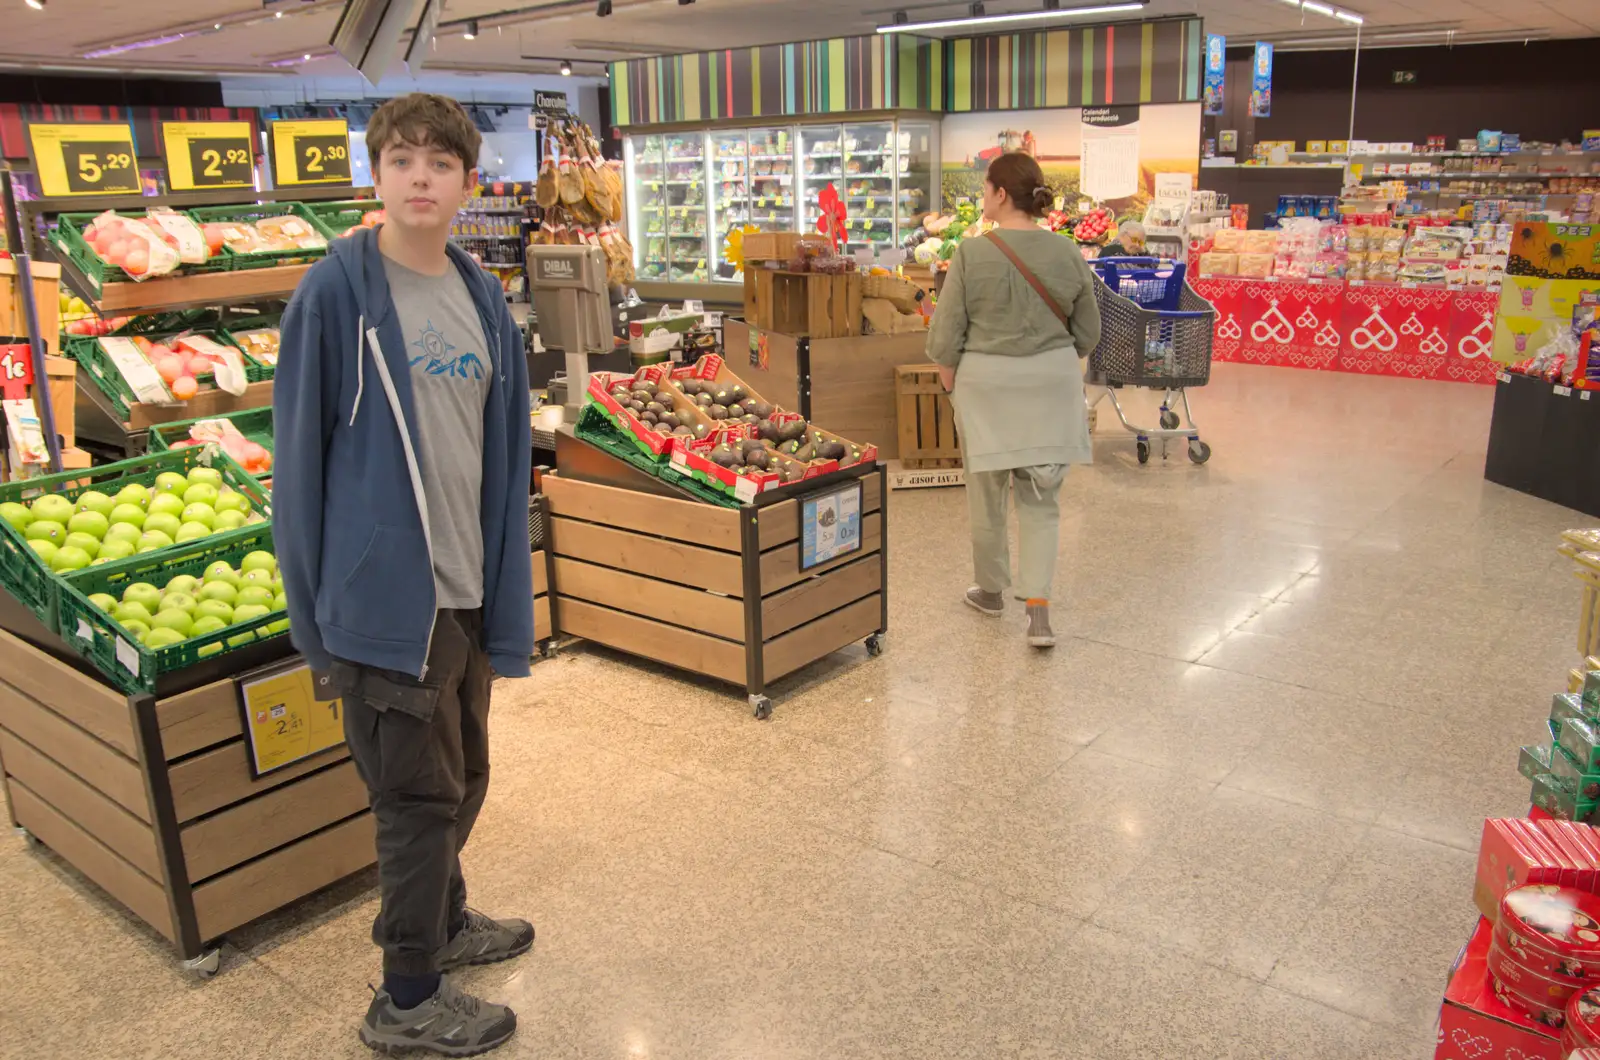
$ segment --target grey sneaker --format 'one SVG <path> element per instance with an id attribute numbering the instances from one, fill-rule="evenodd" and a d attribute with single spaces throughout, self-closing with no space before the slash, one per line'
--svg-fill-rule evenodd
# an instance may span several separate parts
<path id="1" fill-rule="evenodd" d="M 442 973 L 466 966 L 490 964 L 516 957 L 531 949 L 535 936 L 534 927 L 525 920 L 517 919 L 496 920 L 468 907 L 465 926 L 435 955 L 436 965 Z"/>
<path id="2" fill-rule="evenodd" d="M 990 617 L 1000 617 L 1004 611 L 1004 599 L 1001 593 L 995 592 L 986 592 L 975 586 L 968 590 L 964 598 L 968 605 Z"/>
<path id="3" fill-rule="evenodd" d="M 449 976 L 443 976 L 435 996 L 412 1009 L 397 1009 L 388 993 L 378 989 L 358 1034 L 362 1042 L 379 1053 L 392 1054 L 414 1050 L 454 1057 L 475 1056 L 497 1048 L 511 1038 L 516 1028 L 516 1016 L 508 1007 L 483 1001 L 458 989 Z"/>
<path id="4" fill-rule="evenodd" d="M 1047 602 L 1031 601 L 1025 605 L 1028 619 L 1027 640 L 1030 645 L 1037 648 L 1047 648 L 1055 646 L 1056 638 L 1051 628 L 1049 618 L 1049 606 Z"/>

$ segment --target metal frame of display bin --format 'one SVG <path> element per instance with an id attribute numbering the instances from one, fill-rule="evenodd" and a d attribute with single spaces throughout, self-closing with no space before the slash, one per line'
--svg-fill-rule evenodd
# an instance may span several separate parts
<path id="1" fill-rule="evenodd" d="M 1089 262 L 1095 275 L 1095 298 L 1101 315 L 1102 333 L 1100 342 L 1090 354 L 1086 383 L 1106 388 L 1090 402 L 1091 410 L 1108 394 L 1122 426 L 1136 437 L 1137 458 L 1142 465 L 1149 461 L 1152 440 L 1161 441 L 1163 459 L 1170 440 L 1186 438 L 1190 460 L 1203 465 L 1212 454 L 1209 445 L 1200 439 L 1186 388 L 1206 385 L 1209 379 L 1216 309 L 1185 282 L 1186 265 L 1149 258 L 1110 258 Z M 1130 424 L 1115 391 L 1128 386 L 1164 391 L 1158 428 Z M 1150 350 L 1160 351 L 1160 360 L 1153 360 Z M 1173 405 L 1181 402 L 1182 420 Z"/>

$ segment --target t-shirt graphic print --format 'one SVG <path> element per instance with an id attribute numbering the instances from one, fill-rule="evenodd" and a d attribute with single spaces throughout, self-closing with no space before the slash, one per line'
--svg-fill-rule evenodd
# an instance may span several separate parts
<path id="1" fill-rule="evenodd" d="M 418 338 L 409 345 L 419 353 L 408 360 L 413 370 L 420 366 L 427 375 L 456 377 L 465 380 L 481 381 L 485 375 L 484 361 L 478 354 L 470 351 L 457 354 L 457 347 L 449 342 L 442 331 L 438 329 L 430 317 Z"/>

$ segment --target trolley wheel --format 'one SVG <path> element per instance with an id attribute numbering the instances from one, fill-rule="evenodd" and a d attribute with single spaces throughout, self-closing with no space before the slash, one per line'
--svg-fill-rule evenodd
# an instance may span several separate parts
<path id="1" fill-rule="evenodd" d="M 217 973 L 220 967 L 220 949 L 211 949 L 194 958 L 182 961 L 181 966 L 184 971 L 200 979 L 205 980 L 213 978 Z"/>
<path id="2" fill-rule="evenodd" d="M 14 826 L 14 834 L 25 840 L 30 847 L 43 847 L 42 841 L 24 826 Z"/>
<path id="3" fill-rule="evenodd" d="M 1160 413 L 1160 426 L 1166 430 L 1173 430 L 1178 428 L 1180 420 L 1176 412 L 1170 409 L 1163 409 Z"/>
<path id="4" fill-rule="evenodd" d="M 546 660 L 555 659 L 559 652 L 559 646 L 555 638 L 551 637 L 545 644 L 541 650 L 542 655 Z"/>
<path id="5" fill-rule="evenodd" d="M 1136 450 L 1138 462 L 1142 465 L 1147 464 L 1150 458 L 1151 451 L 1149 442 L 1141 439 L 1136 442 Z"/>
<path id="6" fill-rule="evenodd" d="M 1197 465 L 1203 465 L 1208 461 L 1211 455 L 1211 448 L 1206 442 L 1197 439 L 1189 441 L 1188 454 L 1191 461 Z"/>
<path id="7" fill-rule="evenodd" d="M 767 695 L 751 695 L 748 700 L 752 708 L 753 716 L 758 720 L 767 720 L 771 715 L 773 703 Z"/>
<path id="8" fill-rule="evenodd" d="M 880 656 L 884 651 L 883 634 L 875 633 L 868 636 L 864 642 L 868 654 L 872 657 Z"/>

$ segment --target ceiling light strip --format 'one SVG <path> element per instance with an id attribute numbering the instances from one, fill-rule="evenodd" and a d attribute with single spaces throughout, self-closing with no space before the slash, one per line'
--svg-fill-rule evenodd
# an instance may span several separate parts
<path id="1" fill-rule="evenodd" d="M 987 15 L 920 22 L 905 22 L 876 26 L 877 34 L 888 34 L 950 28 L 968 28 L 1022 22 L 1030 22 L 1140 11 L 1146 7 L 1147 0 L 1076 8 L 1049 9 L 1011 14 Z"/>

